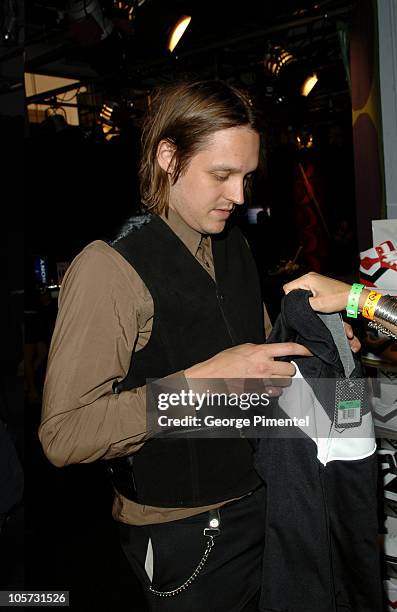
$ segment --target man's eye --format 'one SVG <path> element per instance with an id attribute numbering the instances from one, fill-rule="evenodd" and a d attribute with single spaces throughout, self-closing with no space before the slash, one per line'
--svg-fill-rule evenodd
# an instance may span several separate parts
<path id="1" fill-rule="evenodd" d="M 214 175 L 216 180 L 219 181 L 226 181 L 228 179 L 229 175 L 220 175 L 216 174 Z"/>

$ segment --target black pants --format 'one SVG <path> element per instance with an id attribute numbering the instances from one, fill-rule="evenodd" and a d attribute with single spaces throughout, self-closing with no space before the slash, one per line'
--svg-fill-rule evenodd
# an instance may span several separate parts
<path id="1" fill-rule="evenodd" d="M 167 523 L 139 527 L 120 523 L 120 534 L 122 547 L 135 573 L 143 585 L 151 612 L 256 612 L 261 580 L 261 567 L 265 535 L 266 489 L 262 487 L 251 494 L 237 501 L 226 505 L 219 510 L 221 523 L 219 535 L 214 538 L 214 545 L 204 566 L 194 581 L 184 590 L 174 596 L 162 597 L 152 594 L 149 590 L 150 585 L 158 591 L 170 591 L 182 585 L 192 574 L 201 560 L 206 549 L 208 540 L 202 532 L 208 525 L 208 513 L 203 513 L 189 518 Z M 153 570 L 151 581 L 145 570 L 149 538 L 153 549 Z"/>

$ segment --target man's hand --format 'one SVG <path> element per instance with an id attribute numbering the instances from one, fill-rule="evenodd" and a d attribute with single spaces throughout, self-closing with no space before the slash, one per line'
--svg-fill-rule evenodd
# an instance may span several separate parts
<path id="1" fill-rule="evenodd" d="M 276 361 L 275 357 L 296 356 L 312 356 L 311 352 L 304 346 L 293 342 L 264 344 L 256 344 L 248 343 L 227 349 L 217 354 L 213 357 L 201 363 L 195 365 L 185 370 L 186 379 L 208 379 L 212 378 L 225 379 L 232 378 L 236 379 L 253 378 L 290 378 L 294 376 L 296 370 L 294 365 L 288 362 Z"/>

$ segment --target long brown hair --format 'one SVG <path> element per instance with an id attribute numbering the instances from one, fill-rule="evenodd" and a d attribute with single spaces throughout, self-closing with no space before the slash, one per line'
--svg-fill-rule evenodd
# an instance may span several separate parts
<path id="1" fill-rule="evenodd" d="M 143 124 L 142 133 L 142 150 L 139 174 L 141 198 L 143 205 L 150 211 L 158 214 L 168 211 L 169 190 L 170 182 L 174 185 L 188 165 L 189 161 L 205 144 L 209 136 L 219 130 L 240 126 L 246 126 L 260 133 L 259 117 L 249 98 L 241 91 L 220 81 L 201 81 L 190 83 L 185 82 L 160 88 L 153 97 L 150 109 Z M 157 160 L 158 145 L 163 140 L 168 140 L 175 148 L 172 163 L 173 170 L 170 176 L 160 166 Z"/>

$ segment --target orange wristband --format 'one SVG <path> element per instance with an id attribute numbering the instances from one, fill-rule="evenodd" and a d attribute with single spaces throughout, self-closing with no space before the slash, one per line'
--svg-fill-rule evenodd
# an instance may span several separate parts
<path id="1" fill-rule="evenodd" d="M 375 291 L 370 291 L 362 310 L 362 316 L 368 319 L 373 320 L 375 312 L 376 306 L 378 302 L 383 295 Z"/>

